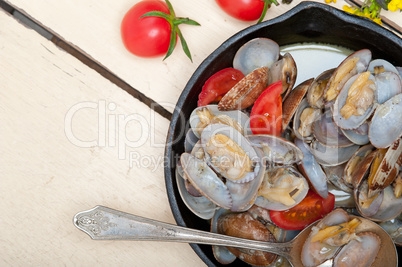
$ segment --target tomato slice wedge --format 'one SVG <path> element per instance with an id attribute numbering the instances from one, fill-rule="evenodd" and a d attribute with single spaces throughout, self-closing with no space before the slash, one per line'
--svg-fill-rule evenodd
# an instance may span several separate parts
<path id="1" fill-rule="evenodd" d="M 330 212 L 334 209 L 335 199 L 333 194 L 329 193 L 327 198 L 325 200 L 312 190 L 310 190 L 306 196 L 299 204 L 292 208 L 284 211 L 270 211 L 270 216 L 273 222 L 279 227 L 288 230 L 301 230 L 303 229 L 312 223 L 320 219 Z"/>
<path id="2" fill-rule="evenodd" d="M 250 123 L 251 131 L 255 134 L 269 134 L 279 136 L 281 135 L 282 119 L 282 101 L 281 94 L 283 89 L 281 80 L 268 86 L 259 97 L 255 102 L 250 115 Z"/>
<path id="3" fill-rule="evenodd" d="M 226 68 L 219 71 L 213 75 L 206 81 L 198 98 L 198 106 L 204 106 L 209 104 L 213 102 L 218 102 L 233 86 L 243 78 L 244 78 L 244 74 L 240 71 L 236 69 L 232 68 Z"/>

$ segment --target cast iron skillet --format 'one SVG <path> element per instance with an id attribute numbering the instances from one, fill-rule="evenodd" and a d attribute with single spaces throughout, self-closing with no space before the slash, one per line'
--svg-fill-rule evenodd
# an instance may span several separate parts
<path id="1" fill-rule="evenodd" d="M 176 221 L 178 225 L 209 231 L 209 224 L 205 221 L 192 214 L 181 200 L 175 180 L 175 166 L 183 150 L 184 137 L 189 127 L 188 122 L 191 112 L 196 106 L 198 96 L 204 83 L 212 74 L 226 67 L 231 67 L 234 54 L 246 41 L 259 37 L 267 37 L 277 42 L 280 46 L 304 42 L 318 42 L 339 45 L 354 50 L 366 48 L 371 50 L 374 58 L 383 58 L 397 66 L 402 66 L 402 40 L 394 34 L 369 20 L 351 15 L 327 5 L 314 2 L 302 2 L 290 11 L 276 18 L 245 29 L 227 40 L 202 62 L 188 82 L 177 103 L 170 125 L 165 152 L 165 179 L 170 205 Z M 192 248 L 208 266 L 221 266 L 213 257 L 211 246 L 191 244 Z M 235 263 L 242 264 L 238 259 Z"/>

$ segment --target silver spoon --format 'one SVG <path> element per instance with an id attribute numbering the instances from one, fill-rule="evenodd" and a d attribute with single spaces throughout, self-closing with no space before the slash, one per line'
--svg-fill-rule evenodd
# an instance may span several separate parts
<path id="1" fill-rule="evenodd" d="M 81 230 L 88 234 L 92 239 L 103 240 L 133 240 L 156 241 L 167 241 L 203 244 L 244 248 L 265 251 L 280 255 L 284 257 L 290 262 L 292 266 L 302 266 L 301 257 L 301 252 L 303 245 L 315 223 L 307 227 L 292 240 L 284 243 L 273 243 L 244 239 L 187 228 L 174 225 L 126 213 L 105 207 L 101 206 L 97 206 L 90 210 L 77 213 L 74 217 L 74 225 Z M 388 266 L 386 267 L 398 266 L 398 261 L 396 249 L 392 240 L 386 232 L 379 226 L 369 220 L 358 217 L 363 221 L 359 226 L 362 231 L 368 231 L 376 233 L 381 239 L 381 247 L 373 266 L 378 267 Z"/>

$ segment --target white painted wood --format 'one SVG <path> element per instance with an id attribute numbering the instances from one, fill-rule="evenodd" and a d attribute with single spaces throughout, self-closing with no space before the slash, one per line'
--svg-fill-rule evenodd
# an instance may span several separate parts
<path id="1" fill-rule="evenodd" d="M 0 117 L 0 152 L 0 266 L 198 266 L 205 266 L 189 245 L 157 242 L 94 241 L 73 226 L 72 219 L 77 212 L 101 205 L 174 224 L 166 193 L 162 165 L 149 164 L 148 159 L 162 159 L 169 121 L 156 114 L 152 114 L 149 108 L 126 93 L 68 54 L 61 50 L 32 30 L 26 28 L 0 9 Z M 131 141 L 140 140 L 142 133 L 146 140 L 140 147 L 118 147 L 125 132 Z M 142 166 L 135 164 L 130 168 L 129 152 L 136 153 L 142 156 Z M 71 121 L 73 132 L 69 133 L 68 115 L 73 115 Z M 113 120 L 116 120 L 115 137 L 112 130 Z M 122 127 L 127 120 L 126 129 L 118 129 L 117 122 Z M 141 132 L 140 119 L 145 123 Z M 155 145 L 150 139 L 153 131 Z M 126 154 L 119 155 L 125 148 Z M 75 138 L 86 142 L 81 144 Z"/>
<path id="2" fill-rule="evenodd" d="M 139 58 L 126 51 L 121 41 L 120 34 L 120 24 L 125 12 L 139 0 L 128 1 L 124 0 L 60 0 L 56 1 L 46 0 L 27 1 L 23 0 L 6 0 L 24 11 L 29 15 L 87 53 L 91 56 L 134 87 L 172 111 L 181 92 L 198 65 L 225 40 L 239 31 L 255 23 L 239 21 L 229 16 L 220 9 L 214 0 L 203 1 L 171 0 L 177 15 L 191 18 L 199 22 L 202 26 L 198 27 L 182 25 L 181 29 L 188 42 L 193 58 L 193 64 L 188 60 L 178 44 L 175 51 L 170 58 L 162 63 L 162 58 L 148 59 Z M 291 5 L 274 6 L 267 11 L 266 19 L 270 19 L 283 13 L 298 4 L 302 0 L 293 0 Z M 402 18 L 398 12 L 394 12 L 392 19 L 402 26 Z M 346 1 L 338 0 L 333 6 L 341 9 Z M 325 0 L 316 0 L 322 4 Z"/>

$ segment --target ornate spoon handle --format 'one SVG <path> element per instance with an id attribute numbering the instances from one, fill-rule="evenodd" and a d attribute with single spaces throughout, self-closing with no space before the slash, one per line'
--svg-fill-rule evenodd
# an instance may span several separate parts
<path id="1" fill-rule="evenodd" d="M 167 241 L 191 243 L 227 246 L 266 251 L 281 255 L 287 257 L 291 247 L 291 243 L 271 243 L 251 240 L 232 237 L 178 226 L 126 213 L 101 206 L 98 206 L 90 210 L 81 212 L 74 216 L 74 222 L 75 226 L 89 235 L 92 239 L 111 240 L 136 240 L 159 241 Z"/>

